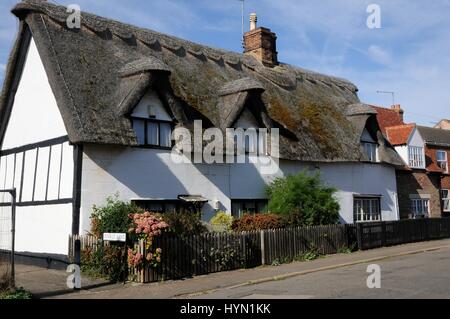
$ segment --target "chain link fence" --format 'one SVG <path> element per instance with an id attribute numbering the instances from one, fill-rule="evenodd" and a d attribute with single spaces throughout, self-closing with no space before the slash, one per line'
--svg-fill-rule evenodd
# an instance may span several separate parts
<path id="1" fill-rule="evenodd" d="M 14 270 L 14 243 L 15 209 L 15 190 L 0 190 L 0 291 L 2 291 L 14 288 L 14 279 L 15 275 Z"/>

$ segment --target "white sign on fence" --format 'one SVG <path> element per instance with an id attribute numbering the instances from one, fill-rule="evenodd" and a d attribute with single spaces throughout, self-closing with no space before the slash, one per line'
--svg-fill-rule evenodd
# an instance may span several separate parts
<path id="1" fill-rule="evenodd" d="M 103 235 L 103 239 L 104 241 L 117 242 L 126 242 L 126 233 L 104 233 Z"/>

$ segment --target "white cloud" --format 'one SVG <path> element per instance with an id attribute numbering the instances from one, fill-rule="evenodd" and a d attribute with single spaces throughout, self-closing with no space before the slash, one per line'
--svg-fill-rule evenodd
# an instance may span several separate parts
<path id="1" fill-rule="evenodd" d="M 376 45 L 372 45 L 368 48 L 367 52 L 370 59 L 377 63 L 386 65 L 390 63 L 391 61 L 391 56 L 389 52 Z"/>
<path id="2" fill-rule="evenodd" d="M 0 72 L 4 72 L 6 69 L 6 65 L 4 64 L 0 64 Z"/>

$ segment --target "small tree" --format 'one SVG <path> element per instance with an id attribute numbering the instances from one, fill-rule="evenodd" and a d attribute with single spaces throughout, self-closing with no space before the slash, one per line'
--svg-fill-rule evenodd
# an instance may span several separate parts
<path id="1" fill-rule="evenodd" d="M 319 173 L 311 175 L 304 171 L 296 175 L 290 175 L 284 178 L 277 178 L 272 184 L 267 187 L 266 191 L 269 198 L 269 202 L 268 207 L 270 212 L 281 216 L 287 225 L 298 226 L 305 226 L 335 224 L 339 222 L 339 211 L 340 207 L 334 196 L 337 190 L 324 184 Z"/>

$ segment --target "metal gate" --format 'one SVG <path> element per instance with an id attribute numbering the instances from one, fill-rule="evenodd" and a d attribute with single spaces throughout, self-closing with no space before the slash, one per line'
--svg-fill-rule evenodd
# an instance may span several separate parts
<path id="1" fill-rule="evenodd" d="M 15 284 L 15 270 L 14 265 L 15 243 L 15 227 L 16 193 L 15 188 L 10 190 L 0 190 L 0 291 L 14 288 Z"/>

